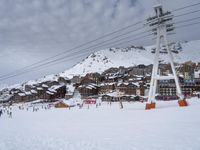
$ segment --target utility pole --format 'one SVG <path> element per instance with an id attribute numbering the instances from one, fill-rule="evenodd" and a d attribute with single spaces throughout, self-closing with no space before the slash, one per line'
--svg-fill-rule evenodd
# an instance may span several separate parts
<path id="1" fill-rule="evenodd" d="M 161 4 L 159 4 L 154 7 L 155 14 L 156 15 L 147 19 L 148 24 L 151 28 L 154 35 L 156 35 L 156 48 L 154 60 L 152 73 L 151 78 L 149 94 L 148 100 L 146 104 L 146 108 L 144 109 L 154 109 L 156 106 L 155 99 L 157 87 L 158 80 L 167 80 L 174 79 L 176 87 L 176 91 L 179 98 L 180 98 L 178 102 L 179 104 L 179 106 L 187 106 L 187 103 L 183 96 L 179 82 L 179 80 L 176 73 L 174 63 L 173 56 L 169 47 L 167 39 L 167 33 L 172 31 L 174 30 L 173 23 L 171 22 L 173 18 L 173 16 L 170 11 L 164 12 Z M 171 67 L 172 71 L 172 75 L 165 76 L 161 76 L 158 70 L 159 68 L 159 57 L 161 46 L 161 44 L 166 46 L 167 54 L 169 56 L 169 60 Z"/>

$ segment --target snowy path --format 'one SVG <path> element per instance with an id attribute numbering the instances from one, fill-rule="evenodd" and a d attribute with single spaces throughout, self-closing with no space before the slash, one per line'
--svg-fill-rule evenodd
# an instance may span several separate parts
<path id="1" fill-rule="evenodd" d="M 61 109 L 41 110 L 36 112 L 14 109 L 13 112 L 13 118 L 8 118 L 4 115 L 0 120 L 0 150 L 139 150 L 137 149 L 146 150 L 169 150 L 173 149 L 180 150 L 200 150 L 200 99 L 190 100 L 190 106 L 185 108 L 179 108 L 175 102 L 159 102 L 157 110 L 144 111 L 144 104 L 138 103 L 125 103 L 123 111 L 119 109 L 119 104 L 115 103 L 110 106 L 105 103 L 100 108 L 91 107 L 88 110 L 87 107 L 81 109 L 76 108 L 70 109 Z"/>

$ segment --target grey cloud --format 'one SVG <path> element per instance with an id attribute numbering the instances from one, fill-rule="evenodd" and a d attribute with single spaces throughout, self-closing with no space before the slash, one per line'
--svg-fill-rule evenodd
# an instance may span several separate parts
<path id="1" fill-rule="evenodd" d="M 30 64 L 34 62 L 54 55 L 58 53 L 80 44 L 91 40 L 110 32 L 148 17 L 151 12 L 152 14 L 152 6 L 156 4 L 156 0 L 13 0 L 1 0 L 0 3 L 0 68 L 0 75 L 4 74 Z M 11 84 L 40 77 L 46 74 L 60 72 L 70 67 L 77 62 L 83 59 L 85 57 L 81 57 L 69 62 L 54 66 L 25 75 L 1 82 Z M 192 1 L 184 0 L 169 0 L 165 1 L 163 0 L 162 2 L 166 8 L 171 10 L 175 8 L 198 2 L 200 0 L 190 0 Z M 196 34 L 197 30 L 193 32 L 185 30 L 177 30 L 177 34 L 172 40 L 189 40 L 198 39 L 200 34 Z M 154 43 L 149 40 L 145 40 L 129 44 L 146 45 Z"/>

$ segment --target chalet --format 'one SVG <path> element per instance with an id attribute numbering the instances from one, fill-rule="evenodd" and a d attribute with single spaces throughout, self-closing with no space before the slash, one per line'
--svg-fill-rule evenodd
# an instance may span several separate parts
<path id="1" fill-rule="evenodd" d="M 56 98 L 64 98 L 66 93 L 66 86 L 62 84 L 60 85 L 55 85 L 50 88 L 56 91 Z"/>
<path id="2" fill-rule="evenodd" d="M 80 93 L 82 98 L 93 96 L 98 94 L 98 86 L 96 84 L 90 83 L 91 84 L 84 85 L 80 85 L 78 88 L 79 93 Z"/>
<path id="3" fill-rule="evenodd" d="M 42 84 L 41 87 L 46 91 L 49 87 L 47 84 Z"/>
<path id="4" fill-rule="evenodd" d="M 100 94 L 105 93 L 113 92 L 115 89 L 115 83 L 114 82 L 112 83 L 101 83 L 99 88 L 99 92 Z"/>
<path id="5" fill-rule="evenodd" d="M 115 91 L 116 92 L 109 93 L 102 95 L 102 101 L 113 102 L 119 101 L 120 100 L 125 101 L 129 101 L 127 102 L 132 101 L 138 101 L 138 96 L 125 94 L 120 95 L 119 93 Z"/>
<path id="6" fill-rule="evenodd" d="M 158 92 L 163 99 L 168 99 L 168 100 L 170 99 L 177 98 L 176 93 L 176 87 L 174 81 L 175 80 L 163 80 L 158 82 L 159 86 L 158 87 Z M 181 84 L 182 94 L 183 92 L 184 96 L 192 96 L 194 92 L 199 91 L 200 89 L 200 85 L 199 85 L 192 83 L 184 82 L 184 80 L 180 77 L 179 76 L 179 80 Z"/>
<path id="7" fill-rule="evenodd" d="M 105 82 L 111 83 L 116 82 L 117 82 L 117 77 L 115 73 L 114 75 L 110 76 L 111 75 L 107 76 L 106 75 Z"/>
<path id="8" fill-rule="evenodd" d="M 32 93 L 32 94 L 34 98 L 34 99 L 38 99 L 38 92 L 35 90 L 33 89 L 29 91 Z"/>
<path id="9" fill-rule="evenodd" d="M 23 102 L 26 101 L 26 94 L 22 92 L 18 93 L 16 93 L 14 94 L 15 100 L 15 101 L 19 102 Z"/>
<path id="10" fill-rule="evenodd" d="M 25 95 L 24 100 L 27 101 L 35 100 L 35 98 L 31 92 L 29 91 L 27 92 L 26 90 L 24 93 Z"/>
<path id="11" fill-rule="evenodd" d="M 36 90 L 38 94 L 38 98 L 41 99 L 45 99 L 45 95 L 46 91 L 41 87 L 37 87 Z"/>
<path id="12" fill-rule="evenodd" d="M 116 88 L 118 90 L 121 92 L 123 92 L 125 94 L 132 95 L 136 95 L 136 90 L 138 87 L 139 86 L 133 83 L 121 83 L 117 85 Z"/>
<path id="13" fill-rule="evenodd" d="M 45 95 L 44 98 L 45 100 L 50 101 L 54 101 L 56 97 L 56 92 L 48 91 L 46 91 L 44 95 Z"/>
<path id="14" fill-rule="evenodd" d="M 184 78 L 185 82 L 192 82 L 194 78 L 194 72 L 196 65 L 196 64 L 190 61 L 186 62 L 185 63 L 181 65 L 180 70 L 179 68 L 180 73 L 184 75 Z"/>
<path id="15" fill-rule="evenodd" d="M 87 84 L 93 83 L 95 84 L 99 81 L 96 81 L 92 79 L 87 77 L 83 77 L 80 84 L 82 85 Z"/>
<path id="16" fill-rule="evenodd" d="M 66 108 L 71 107 L 63 101 L 59 101 L 54 104 L 55 108 Z"/>
<path id="17" fill-rule="evenodd" d="M 146 66 L 141 64 L 141 65 L 136 66 L 132 67 L 129 67 L 128 70 L 128 74 L 131 75 L 142 75 L 143 76 L 147 74 L 152 72 L 152 65 Z"/>
<path id="18" fill-rule="evenodd" d="M 139 85 L 137 89 L 136 90 L 136 95 L 139 96 L 145 96 L 145 91 L 146 87 L 142 85 Z"/>
<path id="19" fill-rule="evenodd" d="M 90 73 L 86 74 L 87 75 L 83 78 L 91 79 L 89 80 L 93 81 L 93 83 L 97 84 L 101 82 L 103 80 L 101 75 L 98 73 Z M 85 84 L 87 84 L 86 82 Z M 82 82 L 81 81 L 81 83 L 82 83 Z M 83 84 L 84 84 L 84 83 L 83 82 Z"/>
<path id="20" fill-rule="evenodd" d="M 54 85 L 49 88 L 48 89 L 45 93 L 44 99 L 51 100 L 51 101 L 55 99 L 56 98 L 64 98 L 66 93 L 66 86 L 62 84 L 63 85 Z"/>
<path id="21" fill-rule="evenodd" d="M 34 85 L 25 85 L 24 87 L 25 91 L 29 91 L 36 88 L 36 86 Z"/>
<path id="22" fill-rule="evenodd" d="M 77 105 L 77 101 L 75 101 L 71 99 L 69 100 L 60 100 L 54 103 L 54 106 L 57 108 L 66 108 L 73 107 Z"/>

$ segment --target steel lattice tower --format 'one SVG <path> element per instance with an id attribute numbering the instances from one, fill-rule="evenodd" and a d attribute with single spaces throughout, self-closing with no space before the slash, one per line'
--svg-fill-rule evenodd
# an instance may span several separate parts
<path id="1" fill-rule="evenodd" d="M 173 56 L 169 47 L 167 39 L 167 33 L 173 31 L 174 29 L 172 21 L 173 17 L 173 16 L 170 11 L 164 12 L 161 4 L 154 6 L 155 14 L 156 15 L 147 19 L 148 24 L 152 30 L 153 34 L 156 35 L 156 47 L 155 56 L 154 60 L 152 73 L 150 85 L 149 95 L 148 100 L 146 104 L 146 109 L 150 109 L 155 108 L 155 99 L 157 87 L 158 80 L 167 80 L 174 79 L 176 87 L 177 96 L 180 98 L 178 102 L 179 104 L 179 106 L 187 106 L 187 103 L 183 96 L 179 82 L 179 80 L 176 73 L 174 63 Z M 172 75 L 164 76 L 160 76 L 158 71 L 159 67 L 159 53 L 160 55 L 161 44 L 166 46 L 167 54 L 169 56 L 169 60 L 170 64 L 171 65 Z"/>

